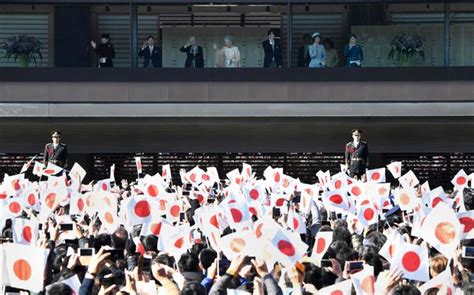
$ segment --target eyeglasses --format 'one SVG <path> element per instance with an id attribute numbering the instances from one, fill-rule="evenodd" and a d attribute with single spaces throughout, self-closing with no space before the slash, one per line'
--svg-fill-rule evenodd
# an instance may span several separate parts
<path id="1" fill-rule="evenodd" d="M 52 136 L 52 138 L 60 138 L 60 136 Z"/>
<path id="2" fill-rule="evenodd" d="M 361 137 L 360 136 L 362 135 L 358 134 L 353 134 L 353 136 Z"/>

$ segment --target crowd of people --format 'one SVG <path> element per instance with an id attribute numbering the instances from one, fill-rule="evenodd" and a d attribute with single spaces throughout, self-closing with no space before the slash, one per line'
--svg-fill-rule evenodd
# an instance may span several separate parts
<path id="1" fill-rule="evenodd" d="M 340 62 L 338 53 L 331 39 L 326 39 L 322 41 L 320 32 L 316 32 L 311 35 L 304 35 L 303 39 L 304 45 L 298 51 L 298 67 L 305 67 L 316 68 L 325 67 L 334 67 L 338 66 Z M 224 45 L 221 47 L 214 43 L 212 48 L 215 52 L 215 59 L 214 63 L 216 67 L 225 68 L 237 68 L 241 67 L 241 57 L 239 49 L 235 44 L 232 36 L 226 36 L 224 39 Z M 282 58 L 282 48 L 278 37 L 276 39 L 276 30 L 270 29 L 268 32 L 268 38 L 262 42 L 262 47 L 264 54 L 263 68 L 281 68 L 283 63 Z M 162 67 L 162 50 L 161 46 L 155 44 L 155 38 L 149 35 L 143 45 L 138 52 L 138 56 L 143 58 L 143 67 L 147 68 L 149 67 L 158 68 Z M 102 34 L 99 44 L 92 40 L 91 45 L 94 49 L 97 56 L 97 63 L 98 67 L 113 67 L 113 60 L 115 56 L 114 46 L 111 42 L 109 34 Z M 204 68 L 204 62 L 203 48 L 197 44 L 196 37 L 191 36 L 186 44 L 180 48 L 180 51 L 186 54 L 186 58 L 184 66 L 187 68 Z M 354 33 L 349 35 L 348 42 L 343 51 L 347 67 L 361 67 L 364 57 L 362 48 L 357 42 L 357 37 Z"/>
<path id="2" fill-rule="evenodd" d="M 114 166 L 110 167 L 110 177 L 89 183 L 82 183 L 87 172 L 77 163 L 65 174 L 65 145 L 59 142 L 60 132 L 52 132 L 54 142 L 45 147 L 45 164 L 32 160 L 24 165 L 20 175 L 5 175 L 0 192 L 2 208 L 2 236 L 1 240 L 2 286 L 6 293 L 82 294 L 333 294 L 472 294 L 473 249 L 474 205 L 473 176 L 461 171 L 452 179 L 453 187 L 431 189 L 428 182 L 420 184 L 415 174 L 396 162 L 380 168 L 367 170 L 359 180 L 360 172 L 345 173 L 353 168 L 342 165 L 339 173 L 317 171 L 317 183 L 303 183 L 277 167 L 268 167 L 259 178 L 248 163 L 221 176 L 214 167 L 179 170 L 180 180 L 172 179 L 170 166 L 166 165 L 155 175 L 144 175 L 140 157 L 135 158 L 138 178 L 129 183 L 126 179 L 115 183 Z M 24 173 L 32 168 L 39 180 L 27 179 Z M 366 147 L 360 142 L 355 142 L 362 155 Z M 348 151 L 354 146 L 347 144 Z"/>

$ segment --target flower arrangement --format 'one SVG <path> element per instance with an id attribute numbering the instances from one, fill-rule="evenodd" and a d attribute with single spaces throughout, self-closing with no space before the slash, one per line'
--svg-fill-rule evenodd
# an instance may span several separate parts
<path id="1" fill-rule="evenodd" d="M 13 55 L 15 63 L 18 59 L 20 66 L 27 67 L 29 62 L 32 61 L 37 65 L 36 55 L 42 60 L 42 55 L 40 51 L 42 47 L 42 42 L 33 36 L 21 35 L 15 36 L 15 35 L 6 39 L 6 40 L 0 48 L 5 50 L 5 58 L 9 59 Z"/>
<path id="2" fill-rule="evenodd" d="M 391 49 L 388 55 L 388 59 L 392 59 L 397 61 L 403 64 L 409 64 L 414 58 L 419 57 L 423 63 L 425 59 L 425 55 L 423 50 L 425 41 L 424 38 L 416 34 L 410 33 L 400 33 L 395 36 L 391 42 Z"/>

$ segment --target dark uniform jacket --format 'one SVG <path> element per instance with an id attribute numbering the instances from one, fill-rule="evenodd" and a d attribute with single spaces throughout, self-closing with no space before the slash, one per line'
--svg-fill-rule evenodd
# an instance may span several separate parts
<path id="1" fill-rule="evenodd" d="M 201 46 L 197 46 L 196 48 L 196 52 L 195 53 L 191 52 L 192 46 L 188 46 L 186 47 L 184 46 L 180 48 L 180 51 L 183 52 L 187 54 L 185 62 L 185 67 L 188 68 L 193 66 L 193 61 L 194 63 L 194 67 L 199 68 L 200 68 L 204 67 L 204 63 L 203 50 Z"/>
<path id="2" fill-rule="evenodd" d="M 280 44 L 279 40 L 274 39 L 274 46 L 272 47 L 269 40 L 262 42 L 262 46 L 264 51 L 264 67 L 270 67 L 271 64 L 274 58 L 275 63 L 277 67 L 281 67 L 282 65 L 282 53 Z"/>
<path id="3" fill-rule="evenodd" d="M 103 67 L 113 67 L 113 58 L 115 58 L 115 53 L 114 46 L 110 43 L 103 44 L 101 43 L 96 45 L 95 51 L 98 58 L 98 66 L 102 68 Z M 101 63 L 99 58 L 106 58 L 105 63 Z"/>
<path id="4" fill-rule="evenodd" d="M 155 44 L 151 53 L 150 50 L 149 46 L 145 47 L 144 49 L 140 49 L 139 53 L 137 54 L 141 57 L 143 57 L 143 67 L 145 68 L 150 67 L 150 63 L 153 68 L 161 68 L 162 66 L 162 51 L 161 46 L 156 45 Z"/>
<path id="5" fill-rule="evenodd" d="M 348 167 L 349 172 L 351 177 L 355 175 L 360 176 L 364 174 L 368 165 L 368 146 L 366 142 L 360 141 L 356 149 L 353 142 L 347 143 L 345 149 L 345 162 Z"/>
<path id="6" fill-rule="evenodd" d="M 63 168 L 66 168 L 67 164 L 68 152 L 67 147 L 64 143 L 59 143 L 55 150 L 54 147 L 53 143 L 49 143 L 45 145 L 44 156 L 44 162 L 45 166 L 49 162 Z"/>

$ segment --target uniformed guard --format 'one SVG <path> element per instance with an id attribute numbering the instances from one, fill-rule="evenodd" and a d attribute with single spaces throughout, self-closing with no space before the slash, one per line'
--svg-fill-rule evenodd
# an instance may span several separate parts
<path id="1" fill-rule="evenodd" d="M 49 162 L 65 169 L 67 166 L 68 153 L 67 146 L 63 143 L 61 143 L 61 131 L 52 131 L 51 133 L 52 139 L 52 143 L 46 144 L 44 151 L 44 164 L 46 167 Z"/>
<path id="2" fill-rule="evenodd" d="M 345 149 L 345 167 L 349 172 L 349 176 L 361 180 L 365 173 L 369 163 L 368 160 L 368 146 L 366 142 L 361 141 L 362 131 L 359 129 L 353 129 L 352 132 L 353 141 L 346 144 Z"/>

